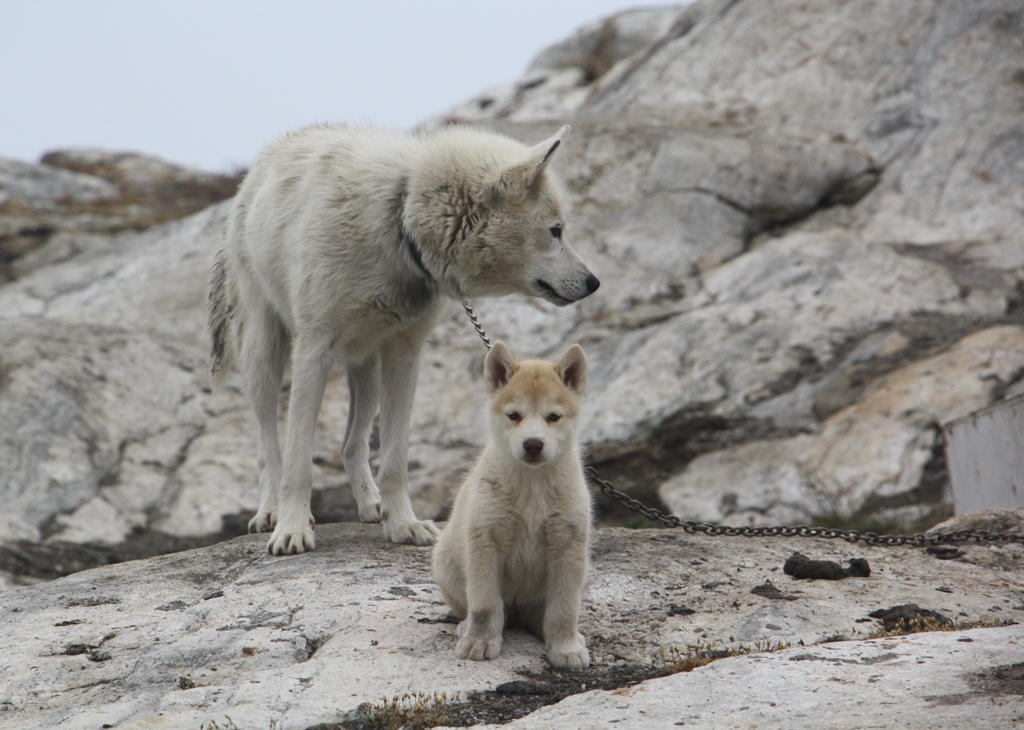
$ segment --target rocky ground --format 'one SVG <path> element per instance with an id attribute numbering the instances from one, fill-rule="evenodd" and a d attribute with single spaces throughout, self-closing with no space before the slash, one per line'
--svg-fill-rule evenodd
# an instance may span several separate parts
<path id="1" fill-rule="evenodd" d="M 869 547 L 820 540 L 690 536 L 678 530 L 602 529 L 594 537 L 592 574 L 584 598 L 581 629 L 588 639 L 594 665 L 582 673 L 547 670 L 538 638 L 508 630 L 502 655 L 492 662 L 463 662 L 454 657 L 455 629 L 429 575 L 430 549 L 388 544 L 375 527 L 349 523 L 319 527 L 317 552 L 303 556 L 269 557 L 262 536 L 243 536 L 212 547 L 94 569 L 34 586 L 10 589 L 0 609 L 0 728 L 316 728 L 360 727 L 359 705 L 377 706 L 407 693 L 448 694 L 450 707 L 425 706 L 446 711 L 450 725 L 505 721 L 557 702 L 511 727 L 667 727 L 681 721 L 690 726 L 821 728 L 824 711 L 832 728 L 888 727 L 897 706 L 900 728 L 965 727 L 968 718 L 1007 728 L 1024 714 L 1020 646 L 1024 633 L 1024 547 L 961 545 L 959 556 L 944 560 L 921 549 Z M 796 549 L 815 559 L 846 563 L 852 558 L 867 559 L 871 576 L 831 581 L 795 580 L 783 565 Z M 908 604 L 940 614 L 953 630 L 908 636 L 888 635 L 870 613 Z M 685 674 L 672 673 L 703 662 L 716 659 Z"/>

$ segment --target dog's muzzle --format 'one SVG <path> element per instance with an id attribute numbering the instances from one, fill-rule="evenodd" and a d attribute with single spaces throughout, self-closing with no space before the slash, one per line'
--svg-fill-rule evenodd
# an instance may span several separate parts
<path id="1" fill-rule="evenodd" d="M 577 285 L 566 288 L 567 297 L 560 293 L 548 282 L 542 279 L 535 279 L 534 285 L 538 293 L 544 298 L 560 306 L 564 306 L 580 300 L 595 292 L 600 286 L 600 280 L 589 272 L 581 287 Z"/>

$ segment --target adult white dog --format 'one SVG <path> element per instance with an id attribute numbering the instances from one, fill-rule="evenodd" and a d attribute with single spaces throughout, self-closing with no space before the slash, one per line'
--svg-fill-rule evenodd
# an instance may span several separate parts
<path id="1" fill-rule="evenodd" d="M 532 148 L 497 134 L 453 126 L 424 136 L 342 126 L 314 126 L 269 143 L 241 185 L 229 215 L 225 245 L 214 264 L 209 299 L 209 321 L 215 382 L 236 360 L 259 423 L 259 510 L 249 524 L 250 531 L 273 531 L 267 549 L 274 554 L 300 553 L 315 548 L 310 500 L 313 436 L 331 362 L 340 357 L 346 367 L 351 400 L 342 456 L 362 521 L 382 521 L 386 538 L 397 543 L 432 544 L 439 532 L 432 522 L 417 520 L 409 502 L 407 464 L 408 430 L 422 344 L 438 315 L 442 294 L 457 298 L 524 293 L 564 306 L 589 295 L 600 286 L 566 239 L 567 204 L 560 184 L 546 168 L 570 127 Z M 283 464 L 277 436 L 277 401 L 290 351 L 292 379 Z M 377 487 L 370 470 L 368 435 L 380 406 L 381 456 Z"/>

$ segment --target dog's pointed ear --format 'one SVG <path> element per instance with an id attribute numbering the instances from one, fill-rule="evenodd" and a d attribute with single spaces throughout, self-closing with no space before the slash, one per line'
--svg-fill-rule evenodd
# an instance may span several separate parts
<path id="1" fill-rule="evenodd" d="M 506 385 L 517 367 L 517 361 L 509 348 L 499 341 L 495 343 L 486 356 L 484 369 L 485 375 L 485 385 L 488 393 L 493 393 L 502 388 Z"/>
<path id="2" fill-rule="evenodd" d="M 556 151 L 571 129 L 570 125 L 564 125 L 554 136 L 533 147 L 529 152 L 527 165 L 528 171 L 527 186 L 533 185 L 549 163 Z"/>
<path id="3" fill-rule="evenodd" d="M 509 167 L 502 171 L 496 192 L 501 195 L 505 195 L 522 190 L 534 185 L 571 129 L 570 125 L 565 125 L 552 137 L 530 148 L 523 160 Z"/>
<path id="4" fill-rule="evenodd" d="M 554 366 L 560 378 L 568 389 L 580 394 L 584 391 L 587 380 L 587 360 L 584 352 L 578 344 L 574 344 L 564 353 L 559 361 Z"/>

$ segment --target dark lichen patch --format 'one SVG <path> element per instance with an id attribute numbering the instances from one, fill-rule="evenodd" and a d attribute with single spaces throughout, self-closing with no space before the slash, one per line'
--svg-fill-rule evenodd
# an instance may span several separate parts
<path id="1" fill-rule="evenodd" d="M 593 690 L 611 690 L 634 685 L 645 680 L 665 676 L 672 673 L 668 667 L 631 664 L 594 666 L 581 670 L 550 670 L 534 673 L 526 672 L 523 679 L 503 684 L 493 691 L 475 692 L 460 700 L 451 697 L 443 707 L 431 707 L 432 697 L 420 694 L 408 697 L 419 697 L 424 708 L 421 715 L 425 720 L 407 715 L 403 718 L 407 728 L 426 728 L 441 724 L 432 719 L 443 715 L 443 724 L 453 727 L 468 727 L 480 724 L 503 724 L 525 716 L 545 706 L 554 704 L 571 695 Z M 372 706 L 368 702 L 357 716 L 351 716 L 340 723 L 318 725 L 306 730 L 369 730 L 398 727 L 402 725 L 370 724 L 381 720 L 366 721 Z M 393 715 L 388 710 L 395 700 L 383 699 L 377 702 L 378 716 Z M 518 689 L 530 688 L 538 692 L 510 692 L 513 686 Z"/>
<path id="2" fill-rule="evenodd" d="M 970 687 L 969 692 L 930 696 L 925 699 L 934 706 L 953 706 L 986 699 L 992 701 L 999 697 L 1024 695 L 1024 662 L 1007 665 L 995 666 L 969 677 L 967 682 Z"/>
<path id="3" fill-rule="evenodd" d="M 886 632 L 898 632 L 902 627 L 904 633 L 915 633 L 907 629 L 917 626 L 919 631 L 926 630 L 937 630 L 933 628 L 921 628 L 934 626 L 938 628 L 953 624 L 952 619 L 931 610 L 923 609 L 916 604 L 911 603 L 891 607 L 887 609 L 879 609 L 868 614 L 872 618 L 880 620 Z"/>
<path id="4" fill-rule="evenodd" d="M 901 636 L 916 633 L 936 631 L 960 631 L 979 628 L 989 628 L 1001 626 L 1014 625 L 1016 621 L 985 617 L 974 620 L 952 619 L 930 610 L 921 608 L 916 604 L 905 604 L 885 609 L 880 609 L 867 614 L 878 621 L 878 627 L 867 636 L 872 639 L 893 636 Z"/>

